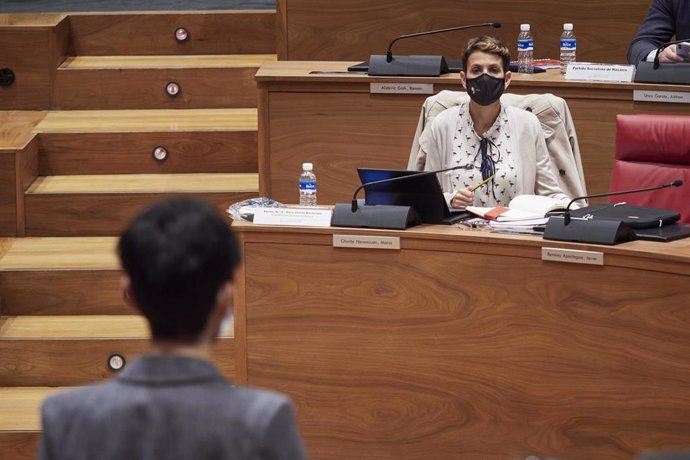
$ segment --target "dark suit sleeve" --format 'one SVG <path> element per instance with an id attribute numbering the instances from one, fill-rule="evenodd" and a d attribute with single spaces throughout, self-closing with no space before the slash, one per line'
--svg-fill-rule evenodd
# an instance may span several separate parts
<path id="1" fill-rule="evenodd" d="M 627 58 L 630 64 L 637 65 L 640 61 L 644 60 L 651 51 L 656 49 L 663 44 L 671 40 L 676 33 L 675 27 L 676 21 L 673 4 L 673 0 L 654 0 L 654 1 L 636 36 L 631 43 L 628 51 Z"/>
<path id="2" fill-rule="evenodd" d="M 285 400 L 277 409 L 273 414 L 268 423 L 262 437 L 261 448 L 261 456 L 262 460 L 306 460 L 307 457 L 301 437 L 298 430 L 298 426 L 296 418 L 290 402 Z"/>
<path id="3" fill-rule="evenodd" d="M 51 437 L 53 428 L 53 424 L 49 421 L 53 405 L 49 398 L 42 406 L 41 414 L 42 430 L 38 450 L 38 460 L 52 460 L 56 458 L 54 455 L 52 446 Z"/>

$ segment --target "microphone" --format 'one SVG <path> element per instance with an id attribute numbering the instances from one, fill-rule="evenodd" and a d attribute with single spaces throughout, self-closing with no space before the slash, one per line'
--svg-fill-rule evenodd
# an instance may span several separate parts
<path id="1" fill-rule="evenodd" d="M 570 208 L 575 201 L 586 199 L 621 195 L 635 193 L 651 191 L 672 187 L 679 187 L 683 185 L 683 181 L 678 179 L 672 182 L 653 187 L 614 192 L 610 192 L 576 197 L 569 202 L 563 215 L 564 221 L 564 225 L 568 225 L 571 221 Z"/>
<path id="2" fill-rule="evenodd" d="M 426 223 L 437 223 L 435 219 L 442 219 L 448 208 L 438 183 L 435 177 L 426 180 L 434 182 L 427 184 L 413 184 L 416 186 L 432 188 L 416 190 L 412 193 L 402 190 L 387 190 L 386 195 L 391 197 L 394 204 L 380 204 L 359 206 L 357 200 L 358 193 L 363 189 L 377 184 L 394 183 L 405 180 L 413 179 L 459 169 L 470 169 L 474 168 L 473 164 L 467 164 L 431 171 L 410 172 L 410 174 L 367 182 L 356 188 L 353 197 L 352 203 L 344 203 L 336 204 L 333 210 L 331 222 L 333 226 L 374 228 L 402 230 L 423 222 L 420 217 L 424 217 Z"/>
<path id="3" fill-rule="evenodd" d="M 370 55 L 368 74 L 376 76 L 439 76 L 444 73 L 448 73 L 448 66 L 443 56 L 428 56 L 424 55 L 398 56 L 394 57 L 392 51 L 392 47 L 398 40 L 473 28 L 486 27 L 501 28 L 502 24 L 497 22 L 486 23 L 458 26 L 447 28 L 402 35 L 397 37 L 392 40 L 387 49 L 386 55 Z"/>
<path id="4" fill-rule="evenodd" d="M 585 199 L 620 195 L 651 191 L 672 187 L 678 187 L 683 185 L 683 180 L 675 180 L 668 183 L 653 187 L 588 195 L 574 198 L 568 204 L 563 216 L 553 216 L 549 218 L 544 231 L 543 238 L 550 240 L 590 243 L 613 245 L 618 243 L 635 239 L 636 235 L 627 222 L 632 218 L 639 218 L 643 214 L 648 219 L 650 215 L 661 225 L 665 221 L 676 221 L 680 216 L 677 212 L 649 207 L 622 207 L 621 213 L 615 212 L 616 206 L 609 207 L 596 205 L 578 209 L 578 213 L 587 212 L 589 217 L 571 219 L 570 208 L 575 201 Z"/>
<path id="5" fill-rule="evenodd" d="M 354 193 L 351 205 L 351 210 L 354 214 L 358 209 L 357 194 L 363 189 L 369 186 L 384 183 L 386 183 L 409 179 L 423 176 L 436 174 L 459 169 L 470 169 L 474 166 L 470 164 L 465 164 L 433 171 L 424 171 L 417 173 L 374 181 L 363 184 L 358 187 L 357 188 Z"/>
<path id="6" fill-rule="evenodd" d="M 668 42 L 661 45 L 657 50 L 653 62 L 642 61 L 637 64 L 637 69 L 633 80 L 637 83 L 689 84 L 690 84 L 690 62 L 686 62 L 660 63 L 659 56 L 664 49 L 671 45 L 677 44 L 688 41 L 688 39 Z"/>

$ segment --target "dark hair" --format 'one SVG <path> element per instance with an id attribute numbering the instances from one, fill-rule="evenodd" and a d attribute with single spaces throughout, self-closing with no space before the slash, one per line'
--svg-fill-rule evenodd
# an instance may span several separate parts
<path id="1" fill-rule="evenodd" d="M 194 198 L 181 197 L 162 200 L 146 209 L 132 220 L 120 238 L 118 249 L 123 268 L 128 274 L 136 303 L 148 320 L 153 337 L 189 342 L 196 341 L 205 327 L 221 286 L 232 278 L 233 272 L 239 261 L 239 247 L 235 237 L 227 222 L 210 204 Z"/>
<path id="2" fill-rule="evenodd" d="M 480 51 L 485 53 L 498 55 L 502 61 L 504 71 L 509 70 L 510 58 L 511 60 L 509 49 L 497 38 L 490 36 L 481 36 L 470 39 L 463 53 L 462 61 L 465 71 L 467 73 L 469 56 L 475 52 Z"/>

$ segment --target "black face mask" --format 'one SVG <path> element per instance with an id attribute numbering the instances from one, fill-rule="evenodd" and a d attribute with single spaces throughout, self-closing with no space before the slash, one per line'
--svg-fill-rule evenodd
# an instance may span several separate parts
<path id="1" fill-rule="evenodd" d="M 482 106 L 490 105 L 498 100 L 503 93 L 505 88 L 505 78 L 502 79 L 493 77 L 485 73 L 480 76 L 472 79 L 466 79 L 467 91 L 471 100 Z"/>

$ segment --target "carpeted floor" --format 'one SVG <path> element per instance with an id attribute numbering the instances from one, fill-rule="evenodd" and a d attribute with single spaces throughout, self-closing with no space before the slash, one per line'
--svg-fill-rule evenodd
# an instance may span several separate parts
<path id="1" fill-rule="evenodd" d="M 120 11 L 149 11 L 172 10 L 214 10 L 237 9 L 275 9 L 275 0 L 0 0 L 0 13 L 23 13 L 56 12 Z"/>

